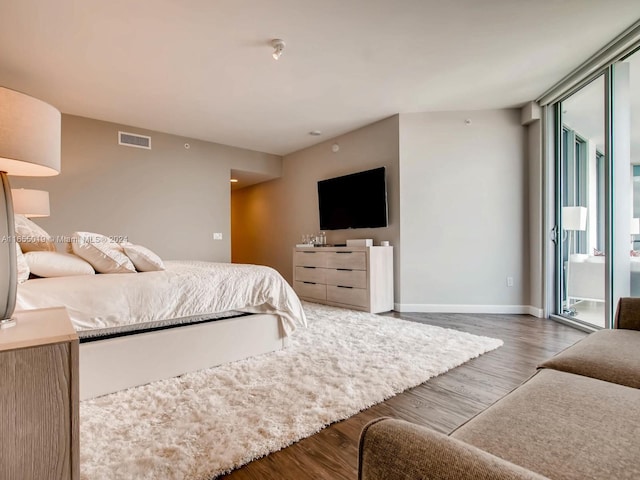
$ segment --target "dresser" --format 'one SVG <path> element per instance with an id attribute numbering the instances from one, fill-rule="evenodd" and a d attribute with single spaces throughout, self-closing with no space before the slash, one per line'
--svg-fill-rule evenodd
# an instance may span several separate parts
<path id="1" fill-rule="evenodd" d="M 394 295 L 393 290 L 393 246 L 372 246 L 370 247 L 295 247 L 293 253 L 294 277 L 294 289 L 300 298 L 309 301 L 376 313 L 393 310 Z"/>
<path id="2" fill-rule="evenodd" d="M 79 479 L 79 412 L 78 379 L 78 338 L 64 307 L 16 312 L 17 324 L 10 328 L 0 329 L 0 430 L 1 434 L 0 463 L 0 478 L 8 480 L 39 479 L 56 480 Z"/>

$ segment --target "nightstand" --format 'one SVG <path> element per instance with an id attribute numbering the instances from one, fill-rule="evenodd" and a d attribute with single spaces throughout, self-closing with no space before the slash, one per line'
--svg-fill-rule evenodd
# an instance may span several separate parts
<path id="1" fill-rule="evenodd" d="M 79 479 L 79 407 L 78 376 L 78 338 L 64 307 L 15 312 L 17 323 L 14 327 L 0 330 L 0 478 L 10 480 L 35 479 Z"/>

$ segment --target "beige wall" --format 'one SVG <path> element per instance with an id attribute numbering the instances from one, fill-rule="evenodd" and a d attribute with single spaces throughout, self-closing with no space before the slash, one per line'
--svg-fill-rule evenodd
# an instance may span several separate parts
<path id="1" fill-rule="evenodd" d="M 317 233 L 318 223 L 316 181 L 383 165 L 388 167 L 390 226 L 384 229 L 328 232 L 329 243 L 339 243 L 349 238 L 373 237 L 375 241 L 390 240 L 395 249 L 395 301 L 397 309 L 408 311 L 445 311 L 511 313 L 527 313 L 531 311 L 530 295 L 540 296 L 540 288 L 532 288 L 528 274 L 539 259 L 529 259 L 530 200 L 530 191 L 540 179 L 534 176 L 534 185 L 529 184 L 531 174 L 539 165 L 529 165 L 526 158 L 540 146 L 527 140 L 536 138 L 535 125 L 528 131 L 520 122 L 520 110 L 485 111 L 402 114 L 287 156 L 283 159 L 283 176 L 279 179 L 236 191 L 232 196 L 232 257 L 234 262 L 266 264 L 274 267 L 291 281 L 291 249 L 302 233 Z M 341 145 L 337 155 L 330 150 L 333 143 Z M 513 277 L 513 287 L 507 286 L 507 277 Z M 537 222 L 539 214 L 534 212 L 533 224 Z"/>
<path id="2" fill-rule="evenodd" d="M 398 159 L 398 115 L 389 118 L 284 157 L 283 162 L 283 174 L 281 178 L 235 191 L 232 196 L 232 258 L 234 262 L 263 264 L 275 267 L 287 280 L 292 281 L 292 249 L 303 233 L 317 233 L 319 229 L 317 181 L 381 166 L 386 166 L 389 213 L 389 226 L 385 228 L 327 231 L 328 243 L 342 243 L 351 238 L 373 238 L 376 244 L 387 239 L 395 248 L 395 263 L 399 263 L 400 221 Z M 330 147 L 336 142 L 341 149 L 335 154 Z M 396 296 L 399 289 L 399 276 L 396 271 Z"/>
<path id="3" fill-rule="evenodd" d="M 400 114 L 400 196 L 402 237 L 400 270 L 402 289 L 398 308 L 408 311 L 528 312 L 529 299 L 528 176 L 525 149 L 525 129 L 520 125 L 520 110 L 493 110 L 485 111 Z M 514 287 L 507 287 L 507 276 L 514 278 Z"/>
<path id="4" fill-rule="evenodd" d="M 376 243 L 388 239 L 394 247 L 396 304 L 404 310 L 447 310 L 454 306 L 491 311 L 531 304 L 529 298 L 540 295 L 529 283 L 529 229 L 529 181 L 536 182 L 526 163 L 525 128 L 520 125 L 517 110 L 406 114 L 395 116 L 295 153 L 284 158 L 186 138 L 67 115 L 63 115 L 62 174 L 56 177 L 34 179 L 12 177 L 12 187 L 41 188 L 50 191 L 52 217 L 35 220 L 53 235 L 67 235 L 79 229 L 129 237 L 131 241 L 149 246 L 164 258 L 213 260 L 265 264 L 278 269 L 288 280 L 292 279 L 291 249 L 303 233 L 318 232 L 317 181 L 381 166 L 387 167 L 389 228 L 333 231 L 327 232 L 329 243 L 341 243 L 350 238 L 373 238 Z M 231 193 L 228 180 L 231 168 L 283 177 Z M 152 135 L 152 151 L 118 146 L 118 129 Z M 212 232 L 223 232 L 223 241 L 213 241 Z M 506 276 L 514 276 L 514 287 L 506 287 Z M 330 147 L 336 142 L 341 148 L 335 154 Z M 537 138 L 530 126 L 529 136 Z"/>
<path id="5" fill-rule="evenodd" d="M 51 217 L 35 220 L 52 235 L 67 235 L 78 230 L 92 231 L 109 235 L 126 235 L 130 241 L 148 246 L 165 259 L 195 259 L 221 261 L 230 261 L 230 169 L 240 169 L 275 175 L 281 174 L 281 157 L 122 125 L 63 114 L 62 127 L 62 173 L 56 177 L 42 178 L 11 177 L 12 187 L 36 188 L 50 191 Z M 152 136 L 152 150 L 118 146 L 117 130 Z M 213 241 L 213 232 L 222 232 L 223 240 Z M 190 149 L 183 147 L 188 141 Z"/>

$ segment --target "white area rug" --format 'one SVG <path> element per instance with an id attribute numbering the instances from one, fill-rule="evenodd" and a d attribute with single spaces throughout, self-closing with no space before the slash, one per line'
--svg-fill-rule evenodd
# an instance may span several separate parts
<path id="1" fill-rule="evenodd" d="M 294 332 L 290 347 L 285 350 L 131 389 L 81 403 L 81 478 L 89 480 L 116 479 L 187 479 L 208 480 L 317 432 L 332 422 L 344 419 L 368 407 L 502 345 L 501 340 L 365 313 L 305 303 L 310 327 Z"/>

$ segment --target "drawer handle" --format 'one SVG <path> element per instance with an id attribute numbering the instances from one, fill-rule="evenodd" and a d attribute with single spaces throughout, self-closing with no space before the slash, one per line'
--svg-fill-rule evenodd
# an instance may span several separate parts
<path id="1" fill-rule="evenodd" d="M 304 251 L 303 252 L 299 252 L 299 253 L 310 254 L 314 254 L 318 252 L 310 251 Z"/>
<path id="2" fill-rule="evenodd" d="M 306 284 L 311 284 L 315 285 L 317 283 L 313 282 L 306 281 L 302 282 Z"/>
<path id="3" fill-rule="evenodd" d="M 340 254 L 351 254 L 354 252 L 350 251 L 338 251 L 335 253 Z M 308 252 L 311 253 L 317 253 L 315 252 Z"/>
<path id="4" fill-rule="evenodd" d="M 342 271 L 353 271 L 353 269 L 342 268 L 338 268 L 335 270 Z"/>
<path id="5" fill-rule="evenodd" d="M 318 267 L 310 266 L 303 266 L 303 268 L 308 269 L 315 269 Z"/>
<path id="6" fill-rule="evenodd" d="M 347 286 L 338 285 L 337 287 L 340 288 L 352 289 L 355 287 Z"/>

